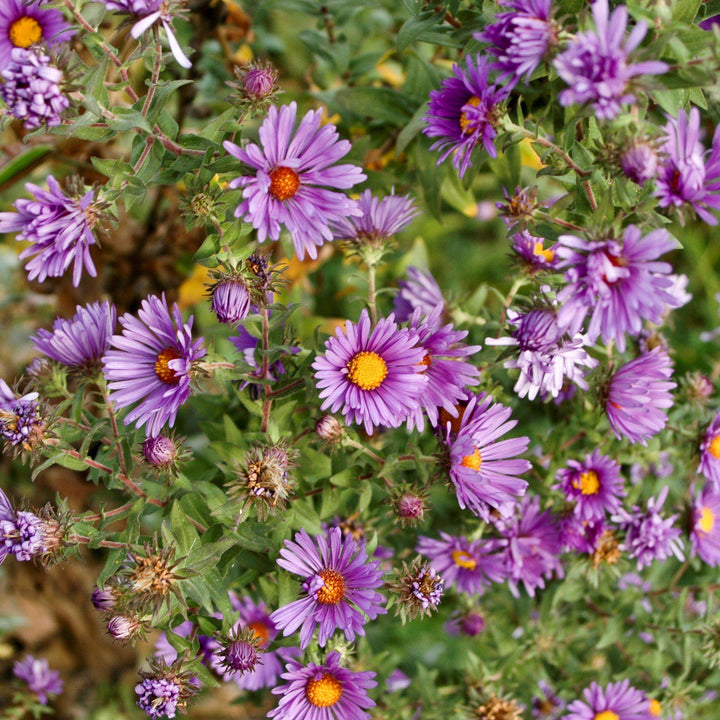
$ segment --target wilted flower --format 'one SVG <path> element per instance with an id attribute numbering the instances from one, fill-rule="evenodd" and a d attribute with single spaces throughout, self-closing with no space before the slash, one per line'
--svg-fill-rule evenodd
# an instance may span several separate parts
<path id="1" fill-rule="evenodd" d="M 500 697 L 493 694 L 476 710 L 476 717 L 480 720 L 522 720 L 522 707 L 517 704 L 514 700 Z"/>
<path id="2" fill-rule="evenodd" d="M 164 717 L 175 718 L 177 711 L 184 711 L 187 706 L 187 700 L 196 693 L 199 687 L 199 682 L 194 675 L 180 670 L 181 661 L 178 661 L 168 668 L 164 663 L 152 662 L 150 672 L 139 672 L 142 679 L 135 687 L 135 691 L 138 696 L 137 705 L 153 720 Z"/>
<path id="3" fill-rule="evenodd" d="M 432 614 L 437 608 L 443 595 L 445 581 L 435 569 L 418 557 L 409 567 L 403 560 L 403 566 L 396 580 L 388 585 L 389 589 L 397 595 L 396 614 L 400 616 L 403 622 Z"/>
<path id="4" fill-rule="evenodd" d="M 47 659 L 37 659 L 28 654 L 25 658 L 14 663 L 13 674 L 20 679 L 26 682 L 30 691 L 36 695 L 39 703 L 47 706 L 50 695 L 57 695 L 62 692 L 64 684 L 60 677 L 59 671 L 50 670 Z"/>
<path id="5" fill-rule="evenodd" d="M 8 554 L 12 554 L 20 561 L 28 561 L 43 553 L 45 548 L 43 522 L 37 515 L 24 511 L 16 512 L 4 492 L 0 488 L 0 564 Z"/>
<path id="6" fill-rule="evenodd" d="M 605 528 L 597 541 L 596 546 L 591 557 L 591 561 L 594 568 L 596 568 L 603 564 L 610 565 L 616 564 L 620 559 L 622 555 L 620 548 L 620 544 L 613 529 Z"/>
<path id="7" fill-rule="evenodd" d="M 33 392 L 17 397 L 4 380 L 0 378 L 0 435 L 7 440 L 10 445 L 28 450 L 32 450 L 43 438 L 45 429 L 45 423 L 38 404 L 38 393 Z"/>
<path id="8" fill-rule="evenodd" d="M 544 680 L 538 680 L 538 687 L 544 696 L 533 696 L 532 703 L 532 711 L 533 717 L 542 720 L 559 720 L 561 713 L 565 710 L 566 704 L 554 691 L 550 685 Z"/>
<path id="9" fill-rule="evenodd" d="M 179 561 L 174 561 L 175 548 L 171 546 L 166 548 L 159 549 L 153 546 L 146 546 L 144 554 L 132 553 L 128 556 L 128 561 L 121 574 L 123 586 L 127 588 L 133 606 L 142 609 L 149 607 L 156 611 L 163 602 L 170 603 L 170 594 L 174 593 L 182 603 L 181 595 L 177 587 L 177 581 L 183 578 L 176 570 Z"/>

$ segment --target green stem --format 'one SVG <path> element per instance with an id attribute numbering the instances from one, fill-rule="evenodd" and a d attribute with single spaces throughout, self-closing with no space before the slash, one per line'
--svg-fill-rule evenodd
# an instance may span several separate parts
<path id="1" fill-rule="evenodd" d="M 506 122 L 505 127 L 508 131 L 519 133 L 537 143 L 551 150 L 561 158 L 573 170 L 582 178 L 587 178 L 592 174 L 591 171 L 584 170 L 578 166 L 566 152 L 545 137 L 537 134 L 525 128 L 510 122 Z"/>
<path id="2" fill-rule="evenodd" d="M 369 263 L 368 268 L 369 299 L 369 308 L 373 327 L 377 325 L 376 293 L 376 267 L 374 263 Z"/>

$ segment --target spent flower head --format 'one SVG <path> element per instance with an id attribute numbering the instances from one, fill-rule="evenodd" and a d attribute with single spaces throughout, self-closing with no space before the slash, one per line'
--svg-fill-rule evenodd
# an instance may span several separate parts
<path id="1" fill-rule="evenodd" d="M 409 567 L 403 560 L 402 570 L 398 571 L 396 579 L 388 584 L 388 589 L 395 595 L 395 613 L 404 623 L 417 617 L 423 617 L 431 615 L 438 607 L 444 592 L 445 581 L 432 566 L 417 556 Z"/>

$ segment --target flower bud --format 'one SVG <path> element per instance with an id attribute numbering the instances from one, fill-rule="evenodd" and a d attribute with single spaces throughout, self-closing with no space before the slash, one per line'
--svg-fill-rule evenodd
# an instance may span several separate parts
<path id="1" fill-rule="evenodd" d="M 169 466 L 176 460 L 178 453 L 177 448 L 173 440 L 167 437 L 161 435 L 154 437 L 148 437 L 143 444 L 143 454 L 146 461 L 155 467 L 161 468 Z"/>
<path id="2" fill-rule="evenodd" d="M 331 444 L 338 444 L 342 439 L 344 435 L 344 431 L 337 420 L 332 415 L 323 415 L 315 424 L 315 432 L 324 442 Z"/>
<path id="3" fill-rule="evenodd" d="M 416 525 L 423 522 L 426 510 L 426 504 L 425 499 L 420 495 L 413 492 L 408 492 L 403 494 L 396 499 L 395 506 L 397 516 L 403 525 Z"/>
<path id="4" fill-rule="evenodd" d="M 471 611 L 459 618 L 458 625 L 458 629 L 460 633 L 469 637 L 474 637 L 483 632 L 486 626 L 486 622 L 482 614 L 475 611 Z"/>
<path id="5" fill-rule="evenodd" d="M 652 178 L 656 175 L 658 165 L 657 156 L 653 147 L 647 142 L 643 140 L 639 140 L 634 142 L 624 150 L 620 160 L 620 164 L 623 172 L 629 179 L 641 186 L 648 180 Z"/>
<path id="6" fill-rule="evenodd" d="M 221 323 L 236 324 L 246 318 L 250 310 L 251 300 L 247 287 L 240 277 L 228 276 L 225 280 L 218 282 L 212 290 L 211 308 Z"/>
<path id="7" fill-rule="evenodd" d="M 277 73 L 273 68 L 267 65 L 257 65 L 247 68 L 242 79 L 244 92 L 248 98 L 256 100 L 263 100 L 273 93 L 277 80 Z"/>
<path id="8" fill-rule="evenodd" d="M 116 598 L 115 591 L 111 588 L 106 589 L 96 588 L 92 591 L 91 598 L 91 602 L 96 609 L 100 611 L 110 610 L 115 606 Z"/>
<path id="9" fill-rule="evenodd" d="M 117 615 L 110 618 L 107 624 L 107 631 L 114 639 L 125 642 L 139 635 L 142 631 L 142 625 L 137 619 L 123 615 Z"/>

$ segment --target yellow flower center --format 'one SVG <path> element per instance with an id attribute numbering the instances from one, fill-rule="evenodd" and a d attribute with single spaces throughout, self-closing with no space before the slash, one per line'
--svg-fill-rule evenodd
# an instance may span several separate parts
<path id="1" fill-rule="evenodd" d="M 615 713 L 609 710 L 608 710 L 595 714 L 594 720 L 619 720 L 619 716 Z"/>
<path id="2" fill-rule="evenodd" d="M 654 717 L 660 716 L 662 709 L 661 705 L 657 699 L 651 699 L 649 709 L 650 714 Z"/>
<path id="3" fill-rule="evenodd" d="M 474 454 L 463 457 L 461 464 L 463 466 L 479 472 L 482 462 L 481 454 L 478 449 L 475 449 Z"/>
<path id="4" fill-rule="evenodd" d="M 381 356 L 374 352 L 363 351 L 352 357 L 347 363 L 348 379 L 363 390 L 373 390 L 380 386 L 388 374 L 387 365 Z"/>
<path id="5" fill-rule="evenodd" d="M 546 262 L 552 262 L 554 258 L 554 251 L 551 249 L 544 249 L 541 241 L 534 242 L 533 253 L 534 255 L 542 257 Z"/>
<path id="6" fill-rule="evenodd" d="M 322 604 L 338 604 L 345 596 L 346 585 L 343 576 L 332 570 L 325 570 L 319 573 L 320 578 L 323 580 L 324 584 L 317 592 L 317 600 Z"/>
<path id="7" fill-rule="evenodd" d="M 454 550 L 451 554 L 453 560 L 457 566 L 467 569 L 472 570 L 476 568 L 477 564 L 476 560 L 467 552 L 459 550 Z"/>
<path id="8" fill-rule="evenodd" d="M 300 186 L 300 179 L 297 173 L 291 168 L 281 166 L 274 169 L 270 174 L 270 184 L 269 191 L 272 196 L 279 200 L 284 201 L 293 197 L 297 192 Z"/>
<path id="9" fill-rule="evenodd" d="M 259 639 L 264 644 L 266 644 L 269 638 L 269 629 L 263 622 L 257 621 L 249 624 L 249 628 L 253 633 L 254 637 Z"/>
<path id="10" fill-rule="evenodd" d="M 15 47 L 26 48 L 38 43 L 42 38 L 42 28 L 36 19 L 28 16 L 23 16 L 14 22 L 10 27 L 8 33 L 10 40 Z"/>
<path id="11" fill-rule="evenodd" d="M 573 485 L 576 489 L 580 489 L 583 495 L 593 495 L 599 493 L 600 485 L 599 478 L 596 472 L 591 470 L 592 471 L 583 472 L 578 480 L 573 481 Z"/>
<path id="12" fill-rule="evenodd" d="M 700 528 L 703 532 L 708 533 L 711 531 L 714 525 L 715 517 L 713 512 L 707 507 L 703 507 L 701 516 L 698 523 Z"/>
<path id="13" fill-rule="evenodd" d="M 339 700 L 343 693 L 342 685 L 338 679 L 328 674 L 324 674 L 317 680 L 312 679 L 308 680 L 305 691 L 307 699 L 314 707 L 329 707 L 335 705 Z"/>
<path id="14" fill-rule="evenodd" d="M 180 378 L 173 369 L 169 367 L 169 362 L 176 359 L 180 358 L 181 354 L 173 348 L 167 348 L 159 353 L 155 365 L 155 372 L 158 378 L 163 382 L 170 385 L 176 385 L 180 382 Z"/>
<path id="15" fill-rule="evenodd" d="M 711 455 L 716 458 L 720 458 L 720 435 L 716 435 L 711 441 L 709 445 L 708 449 Z"/>
<path id="16" fill-rule="evenodd" d="M 460 126 L 463 134 L 466 134 L 473 131 L 473 129 L 470 125 L 470 121 L 467 116 L 466 112 L 462 112 L 459 121 Z M 467 101 L 466 105 L 470 105 L 476 107 L 480 104 L 480 100 L 477 96 L 473 96 Z"/>

